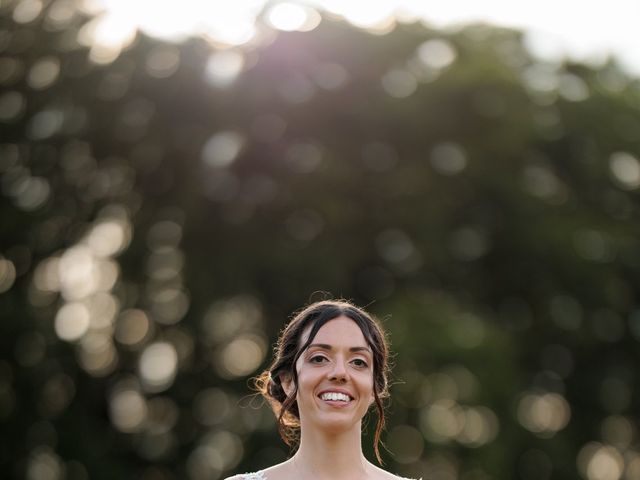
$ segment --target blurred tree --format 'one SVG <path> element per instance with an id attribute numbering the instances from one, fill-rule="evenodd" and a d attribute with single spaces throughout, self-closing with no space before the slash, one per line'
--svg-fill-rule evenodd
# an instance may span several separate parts
<path id="1" fill-rule="evenodd" d="M 640 265 L 637 192 L 640 187 L 640 86 L 611 61 L 599 67 L 531 59 L 517 32 L 477 25 L 452 33 L 403 24 L 381 37 L 326 18 L 313 32 L 274 34 L 271 40 L 247 49 L 216 50 L 196 39 L 173 45 L 138 35 L 132 45 L 112 57 L 78 43 L 89 20 L 68 3 L 47 2 L 30 18 L 17 1 L 0 3 L 0 168 L 2 192 L 0 226 L 0 375 L 1 467 L 8 477 L 35 479 L 89 478 L 216 479 L 232 471 L 258 469 L 284 458 L 269 410 L 248 396 L 247 381 L 268 359 L 271 343 L 290 312 L 326 291 L 368 305 L 386 320 L 397 357 L 387 442 L 389 469 L 425 479 L 631 479 L 640 477 L 636 392 L 640 317 L 637 304 Z"/>

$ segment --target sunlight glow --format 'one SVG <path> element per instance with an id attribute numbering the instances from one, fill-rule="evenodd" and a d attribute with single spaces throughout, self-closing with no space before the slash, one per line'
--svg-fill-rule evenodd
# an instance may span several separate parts
<path id="1" fill-rule="evenodd" d="M 150 392 L 159 392 L 165 390 L 172 384 L 176 374 L 178 361 L 177 353 L 173 345 L 167 342 L 156 342 L 146 347 L 139 359 L 139 373 L 145 389 Z"/>
<path id="2" fill-rule="evenodd" d="M 408 71 L 400 69 L 395 69 L 388 72 L 382 77 L 381 81 L 383 89 L 391 96 L 395 98 L 404 98 L 413 94 L 416 90 L 418 86 L 416 78 Z"/>
<path id="3" fill-rule="evenodd" d="M 200 2 L 192 0 L 183 0 L 178 8 L 171 2 L 148 0 L 139 0 L 132 2 L 125 0 L 109 0 L 116 1 L 121 5 L 122 11 L 135 18 L 141 30 L 148 35 L 160 39 L 179 42 L 187 39 L 195 29 L 199 20 L 193 13 Z"/>
<path id="4" fill-rule="evenodd" d="M 590 442 L 582 448 L 577 457 L 577 465 L 583 477 L 589 480 L 619 480 L 622 476 L 625 464 L 624 459 L 620 452 L 615 447 L 597 442 Z"/>
<path id="5" fill-rule="evenodd" d="M 433 39 L 424 42 L 417 48 L 417 54 L 420 61 L 426 66 L 438 70 L 445 68 L 455 61 L 457 54 L 453 46 L 445 40 Z"/>
<path id="6" fill-rule="evenodd" d="M 205 164 L 214 167 L 227 167 L 235 160 L 240 153 L 244 145 L 245 141 L 244 137 L 240 133 L 233 131 L 223 131 L 213 134 L 203 147 L 202 158 Z"/>
<path id="7" fill-rule="evenodd" d="M 244 377 L 255 371 L 263 361 L 267 351 L 267 346 L 262 337 L 251 334 L 249 335 L 242 335 L 232 341 L 219 351 L 219 362 L 215 362 L 218 372 L 222 377 L 231 379 Z"/>
<path id="8" fill-rule="evenodd" d="M 279 30 L 312 30 L 320 21 L 319 11 L 326 12 L 329 16 L 341 18 L 355 26 L 381 35 L 394 29 L 396 22 L 422 22 L 429 27 L 456 28 L 469 23 L 485 23 L 524 30 L 526 44 L 533 53 L 544 60 L 558 61 L 567 56 L 584 62 L 599 64 L 613 51 L 628 70 L 640 73 L 640 51 L 635 46 L 635 21 L 640 15 L 640 3 L 623 0 L 609 0 L 605 19 L 599 4 L 564 2 L 541 0 L 534 4 L 507 3 L 502 0 L 433 2 L 418 0 L 378 0 L 374 2 L 359 0 L 291 0 L 269 6 L 264 18 L 267 25 Z M 82 41 L 92 45 L 91 59 L 98 63 L 109 63 L 132 41 L 138 30 L 153 37 L 179 43 L 192 36 L 201 36 L 217 47 L 241 46 L 260 40 L 264 29 L 255 24 L 267 4 L 267 0 L 244 0 L 236 2 L 213 2 L 205 0 L 185 0 L 179 4 L 163 0 L 81 0 L 78 5 L 84 13 L 98 16 L 87 25 Z M 25 0 L 14 13 L 18 22 L 27 23 L 41 15 L 42 3 L 37 0 Z"/>
<path id="9" fill-rule="evenodd" d="M 373 30 L 384 29 L 393 24 L 393 18 L 396 7 L 396 2 L 392 0 L 378 0 L 374 2 L 355 1 L 337 2 L 333 1 L 317 2 L 339 15 L 344 17 L 348 22 L 358 27 Z"/>
<path id="10" fill-rule="evenodd" d="M 108 219 L 95 225 L 89 234 L 87 240 L 88 245 L 97 257 L 106 257 L 114 255 L 118 253 L 128 245 L 130 232 L 129 234 L 126 222 L 117 221 L 116 219 Z"/>
<path id="11" fill-rule="evenodd" d="M 613 178 L 620 187 L 627 190 L 632 190 L 640 187 L 640 161 L 630 153 L 620 151 L 612 154 L 609 160 L 611 173 Z"/>
<path id="12" fill-rule="evenodd" d="M 140 430 L 147 416 L 148 409 L 146 401 L 140 392 L 133 389 L 120 389 L 112 394 L 110 399 L 109 410 L 111 421 L 116 428 L 122 432 L 131 433 L 136 432 Z"/>
<path id="13" fill-rule="evenodd" d="M 219 46 L 237 46 L 245 44 L 252 40 L 257 33 L 255 25 L 257 17 L 264 7 L 266 0 L 248 0 L 240 2 L 212 2 L 200 0 L 190 0 L 193 4 L 192 15 L 199 19 L 197 33 L 201 34 L 213 44 Z"/>
<path id="14" fill-rule="evenodd" d="M 136 26 L 134 18 L 122 14 L 116 10 L 99 16 L 90 21 L 82 27 L 78 33 L 78 40 L 80 44 L 90 47 L 90 59 L 96 63 L 101 64 L 110 63 L 118 57 L 121 51 L 132 43 L 136 36 Z"/>
<path id="15" fill-rule="evenodd" d="M 13 12 L 13 18 L 17 23 L 26 24 L 31 22 L 38 18 L 43 8 L 43 3 L 39 0 L 25 0 L 18 3 L 15 8 Z"/>
<path id="16" fill-rule="evenodd" d="M 0 255 L 0 293 L 6 292 L 13 286 L 16 276 L 16 270 L 14 265 L 12 261 L 5 259 Z"/>
<path id="17" fill-rule="evenodd" d="M 294 3 L 280 3 L 271 7 L 267 15 L 267 19 L 272 26 L 283 31 L 291 31 L 298 30 L 306 23 L 308 14 L 306 9 L 302 6 Z"/>
<path id="18" fill-rule="evenodd" d="M 530 431 L 544 438 L 548 438 L 552 436 L 557 432 L 565 428 L 569 421 L 571 414 L 570 406 L 563 396 L 556 393 L 533 393 L 529 392 L 520 400 L 517 413 L 518 419 L 522 425 Z"/>
<path id="19" fill-rule="evenodd" d="M 241 72 L 245 64 L 245 59 L 242 53 L 234 50 L 224 50 L 213 53 L 208 60 L 205 69 L 205 77 L 209 84 L 222 88 L 230 86 Z"/>
<path id="20" fill-rule="evenodd" d="M 90 322 L 90 316 L 89 311 L 84 304 L 77 302 L 70 302 L 62 306 L 55 317 L 55 331 L 59 338 L 66 341 L 74 341 L 79 339 L 86 333 L 89 328 Z"/>

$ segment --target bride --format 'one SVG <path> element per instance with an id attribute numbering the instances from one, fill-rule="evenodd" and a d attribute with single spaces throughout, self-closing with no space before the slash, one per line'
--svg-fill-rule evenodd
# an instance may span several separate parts
<path id="1" fill-rule="evenodd" d="M 388 348 L 383 329 L 367 312 L 345 301 L 321 301 L 309 305 L 296 315 L 284 329 L 277 344 L 276 354 L 271 367 L 257 378 L 257 388 L 270 403 L 276 415 L 280 435 L 289 446 L 298 446 L 295 454 L 286 461 L 255 473 L 236 475 L 225 480 L 381 480 L 402 479 L 369 462 L 363 454 L 361 446 L 362 420 L 369 408 L 375 405 L 377 420 L 374 438 L 374 447 L 377 460 L 381 463 L 379 449 L 380 437 L 384 424 L 384 409 L 382 401 L 388 394 Z"/>

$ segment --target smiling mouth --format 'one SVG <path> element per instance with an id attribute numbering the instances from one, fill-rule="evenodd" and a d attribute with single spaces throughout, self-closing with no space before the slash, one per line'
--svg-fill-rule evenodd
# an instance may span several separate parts
<path id="1" fill-rule="evenodd" d="M 326 392 L 319 395 L 320 399 L 327 401 L 334 401 L 347 403 L 351 401 L 353 398 L 346 394 L 337 392 Z"/>

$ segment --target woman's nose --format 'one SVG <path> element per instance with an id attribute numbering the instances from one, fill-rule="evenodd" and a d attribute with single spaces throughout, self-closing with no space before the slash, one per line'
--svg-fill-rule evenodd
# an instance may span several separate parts
<path id="1" fill-rule="evenodd" d="M 333 367 L 330 373 L 330 380 L 335 381 L 343 381 L 343 382 L 347 380 L 347 370 L 344 364 L 344 362 L 340 361 L 336 361 L 333 363 Z"/>

